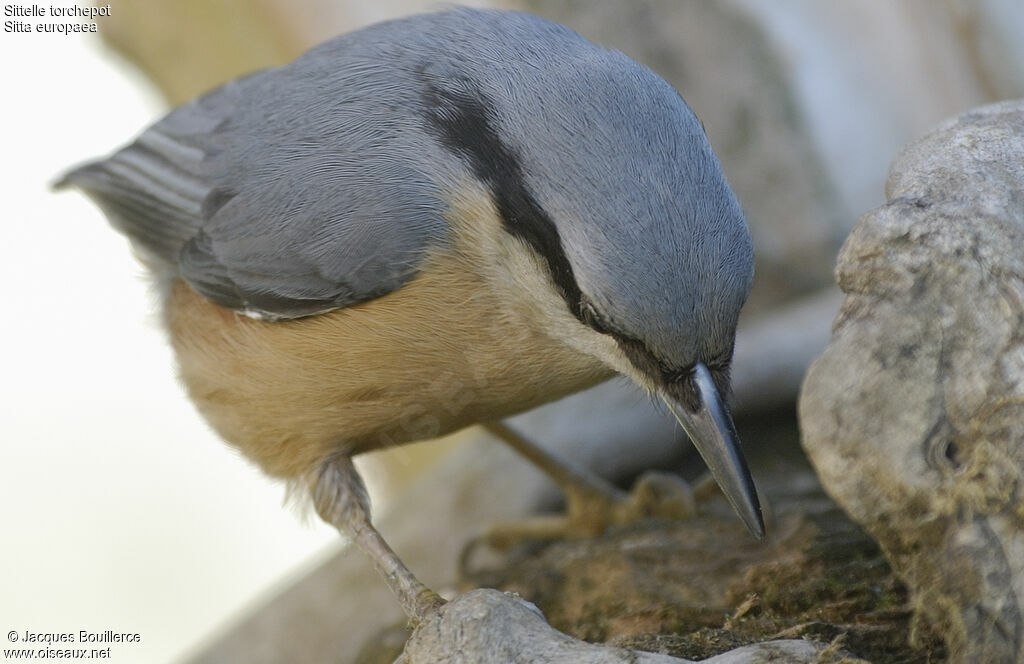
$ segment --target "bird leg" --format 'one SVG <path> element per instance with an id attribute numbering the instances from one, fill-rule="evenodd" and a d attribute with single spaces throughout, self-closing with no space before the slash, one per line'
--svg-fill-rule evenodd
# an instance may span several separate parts
<path id="1" fill-rule="evenodd" d="M 696 513 L 696 504 L 693 492 L 687 483 L 677 476 L 666 473 L 650 472 L 643 475 L 629 493 L 624 492 L 601 478 L 556 458 L 502 422 L 494 422 L 484 425 L 490 432 L 508 444 L 549 476 L 565 492 L 567 504 L 566 514 L 557 516 L 538 516 L 518 522 L 494 524 L 482 539 L 496 549 L 506 549 L 518 542 L 529 539 L 551 539 L 559 537 L 579 538 L 597 535 L 610 526 L 626 523 L 648 516 L 671 518 L 688 518 Z"/>
<path id="2" fill-rule="evenodd" d="M 369 498 L 363 482 L 350 457 L 339 455 L 323 463 L 311 489 L 316 510 L 322 518 L 352 540 L 373 563 L 399 601 L 413 627 L 419 625 L 445 603 L 443 599 L 420 582 L 399 558 L 372 524 L 370 518 Z"/>

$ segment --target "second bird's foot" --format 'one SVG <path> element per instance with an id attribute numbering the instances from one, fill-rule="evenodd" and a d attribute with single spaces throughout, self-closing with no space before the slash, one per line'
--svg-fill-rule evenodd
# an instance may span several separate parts
<path id="1" fill-rule="evenodd" d="M 416 629 L 422 624 L 431 618 L 448 602 L 435 592 L 425 587 L 417 594 L 415 605 L 408 611 L 409 625 L 412 629 Z"/>
<path id="2" fill-rule="evenodd" d="M 496 550 L 505 551 L 515 545 L 529 540 L 576 539 L 597 536 L 612 526 L 622 525 L 649 517 L 675 519 L 690 518 L 697 513 L 693 489 L 682 478 L 669 473 L 650 471 L 641 476 L 629 493 L 602 482 L 566 487 L 567 508 L 565 513 L 558 515 L 539 515 L 516 521 L 493 524 L 482 536 L 467 545 L 467 553 L 481 545 L 486 545 Z"/>

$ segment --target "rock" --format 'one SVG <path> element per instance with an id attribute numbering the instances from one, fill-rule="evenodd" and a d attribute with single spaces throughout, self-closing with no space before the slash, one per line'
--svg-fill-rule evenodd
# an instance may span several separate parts
<path id="1" fill-rule="evenodd" d="M 416 630 L 396 664 L 464 664 L 491 663 L 514 664 L 690 664 L 689 660 L 622 648 L 589 644 L 556 631 L 545 622 L 543 615 L 536 607 L 512 595 L 493 590 L 476 590 L 461 596 L 443 607 L 439 614 Z M 745 647 L 705 660 L 708 664 L 753 664 L 769 661 L 784 661 L 791 664 L 814 664 L 825 646 L 802 640 L 779 640 Z"/>
<path id="2" fill-rule="evenodd" d="M 904 150 L 894 162 L 887 182 L 888 203 L 862 216 L 842 249 L 837 269 L 839 285 L 846 295 L 826 352 L 814 362 L 802 387 L 799 410 L 804 446 L 827 491 L 879 541 L 890 561 L 910 588 L 915 621 L 912 639 L 933 632 L 946 640 L 951 662 L 1024 662 L 1024 256 L 1024 103 L 1017 100 L 978 109 L 944 124 Z"/>

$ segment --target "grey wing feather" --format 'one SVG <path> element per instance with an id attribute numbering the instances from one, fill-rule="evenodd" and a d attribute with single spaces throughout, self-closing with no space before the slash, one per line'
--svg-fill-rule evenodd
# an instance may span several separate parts
<path id="1" fill-rule="evenodd" d="M 128 235 L 145 260 L 181 276 L 205 297 L 223 306 L 276 319 L 310 315 L 368 300 L 396 289 L 413 277 L 428 247 L 446 242 L 442 196 L 429 173 L 430 145 L 416 115 L 414 87 L 386 68 L 389 60 L 342 38 L 286 66 L 234 81 L 174 111 L 109 158 L 71 170 L 56 186 L 78 186 L 94 199 L 118 230 Z"/>
<path id="2" fill-rule="evenodd" d="M 146 258 L 152 261 L 170 261 L 199 228 L 201 210 L 206 193 L 204 183 L 190 174 L 188 162 L 176 162 L 149 148 L 144 142 L 158 133 L 154 128 L 142 136 L 136 143 L 105 160 L 88 163 L 64 175 L 55 187 L 74 185 L 85 191 L 101 208 L 115 227 L 130 237 Z"/>

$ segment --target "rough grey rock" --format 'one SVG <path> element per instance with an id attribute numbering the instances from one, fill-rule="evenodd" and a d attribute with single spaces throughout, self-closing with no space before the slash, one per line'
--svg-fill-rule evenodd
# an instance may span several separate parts
<path id="1" fill-rule="evenodd" d="M 437 616 L 416 630 L 396 664 L 476 664 L 489 662 L 507 664 L 687 664 L 691 661 L 658 654 L 586 643 L 551 628 L 535 606 L 512 595 L 493 590 L 476 590 L 461 596 L 446 605 Z M 747 646 L 704 660 L 708 664 L 753 664 L 762 662 L 815 663 L 825 646 L 804 640 L 778 640 Z"/>
<path id="2" fill-rule="evenodd" d="M 932 629 L 945 639 L 952 662 L 1024 662 L 1024 314 L 1024 101 L 982 107 L 944 124 L 904 150 L 894 162 L 887 182 L 887 204 L 862 216 L 842 249 L 837 270 L 839 285 L 846 295 L 828 349 L 812 366 L 802 388 L 799 411 L 804 446 L 827 491 L 879 541 L 893 565 L 911 589 L 916 625 L 911 637 Z"/>

